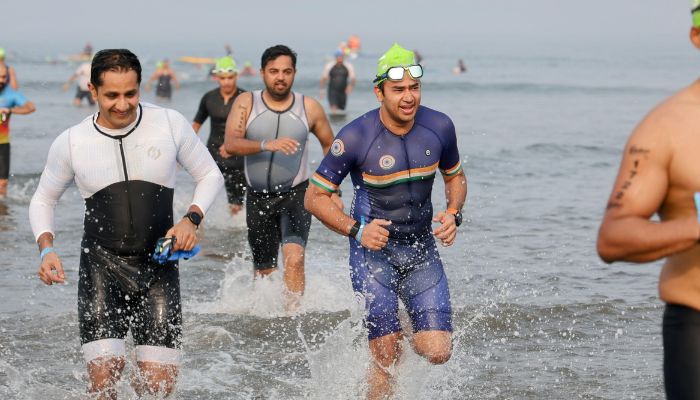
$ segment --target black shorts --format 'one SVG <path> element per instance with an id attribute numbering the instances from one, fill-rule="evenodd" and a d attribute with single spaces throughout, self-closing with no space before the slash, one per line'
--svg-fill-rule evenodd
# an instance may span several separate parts
<path id="1" fill-rule="evenodd" d="M 5 180 L 9 179 L 10 161 L 10 143 L 0 144 L 0 179 Z"/>
<path id="2" fill-rule="evenodd" d="M 277 193 L 268 193 L 256 192 L 249 188 L 247 193 L 246 206 L 246 218 L 248 229 L 248 237 L 253 256 L 254 269 L 258 270 L 276 267 L 280 244 L 294 243 L 305 247 L 311 223 L 311 215 L 304 207 L 304 197 L 309 181 L 305 181 L 287 192 Z"/>
<path id="3" fill-rule="evenodd" d="M 147 256 L 125 256 L 117 255 L 84 238 L 81 247 L 80 268 L 78 290 L 78 309 L 81 344 L 107 339 L 124 339 L 130 329 L 135 346 L 154 346 L 181 349 L 182 325 L 179 273 L 176 262 L 161 265 L 154 262 Z"/>
<path id="4" fill-rule="evenodd" d="M 665 309 L 663 317 L 664 374 L 664 378 L 666 394 L 668 400 L 691 399 L 700 399 L 700 312 L 685 306 L 668 304 Z"/>
<path id="5" fill-rule="evenodd" d="M 329 87 L 328 98 L 329 104 L 336 107 L 341 110 L 344 110 L 346 107 L 347 96 L 344 89 L 339 90 L 335 90 Z"/>
<path id="6" fill-rule="evenodd" d="M 224 182 L 228 200 L 228 204 L 243 205 L 244 195 L 246 191 L 246 184 L 244 172 L 241 168 L 233 168 L 223 163 L 217 163 L 224 178 Z"/>
<path id="7" fill-rule="evenodd" d="M 95 103 L 92 96 L 91 92 L 88 90 L 83 90 L 82 91 L 80 87 L 77 87 L 75 98 L 79 100 L 80 102 L 85 97 L 90 105 L 94 105 Z"/>

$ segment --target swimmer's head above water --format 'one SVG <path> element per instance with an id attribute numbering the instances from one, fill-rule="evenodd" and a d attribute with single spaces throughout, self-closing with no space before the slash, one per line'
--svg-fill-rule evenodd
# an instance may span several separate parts
<path id="1" fill-rule="evenodd" d="M 700 0 L 691 0 L 691 11 L 693 26 L 697 28 L 700 28 Z"/>
<path id="2" fill-rule="evenodd" d="M 422 75 L 422 67 L 416 63 L 414 52 L 401 47 L 398 43 L 394 43 L 392 47 L 379 58 L 377 63 L 376 76 L 373 82 L 375 86 L 378 86 L 387 79 L 393 80 L 402 79 L 404 70 L 408 70 L 413 78 L 420 78 Z"/>
<path id="3" fill-rule="evenodd" d="M 217 75 L 224 74 L 237 73 L 238 71 L 237 65 L 235 61 L 232 57 L 228 56 L 224 56 L 216 60 L 215 67 L 212 72 Z"/>

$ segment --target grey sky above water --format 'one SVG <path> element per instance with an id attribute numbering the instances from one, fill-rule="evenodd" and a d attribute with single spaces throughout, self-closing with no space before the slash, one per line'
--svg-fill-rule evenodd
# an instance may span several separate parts
<path id="1" fill-rule="evenodd" d="M 393 41 L 406 42 L 408 47 L 424 47 L 449 43 L 472 43 L 494 40 L 528 43 L 547 42 L 589 42 L 665 40 L 685 36 L 690 26 L 689 0 L 590 0 L 586 1 L 552 0 L 512 1 L 479 0 L 389 1 L 351 0 L 342 2 L 330 0 L 248 1 L 224 0 L 119 0 L 108 2 L 84 0 L 66 1 L 43 0 L 33 1 L 10 1 L 3 8 L 3 46 L 23 47 L 30 46 L 43 49 L 72 47 L 79 49 L 88 39 L 98 48 L 118 46 L 123 47 L 165 46 L 170 49 L 175 48 L 195 49 L 209 46 L 219 48 L 229 42 L 236 48 L 247 44 L 259 46 L 281 42 L 330 47 L 352 34 L 360 35 L 365 45 L 378 52 Z"/>

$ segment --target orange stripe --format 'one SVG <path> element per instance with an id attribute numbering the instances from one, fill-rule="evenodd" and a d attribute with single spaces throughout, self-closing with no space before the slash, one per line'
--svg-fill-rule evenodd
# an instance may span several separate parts
<path id="1" fill-rule="evenodd" d="M 317 173 L 314 173 L 314 179 L 315 179 L 324 183 L 331 187 L 336 188 L 338 185 L 335 184 L 326 179 Z"/>
<path id="2" fill-rule="evenodd" d="M 436 169 L 439 163 L 434 164 L 426 167 L 416 168 L 408 170 L 405 170 L 390 174 L 386 175 L 377 176 L 368 174 L 363 172 L 363 176 L 374 180 L 383 181 L 389 181 L 394 179 L 399 176 L 408 175 L 412 172 L 420 173 L 421 172 L 429 172 Z"/>

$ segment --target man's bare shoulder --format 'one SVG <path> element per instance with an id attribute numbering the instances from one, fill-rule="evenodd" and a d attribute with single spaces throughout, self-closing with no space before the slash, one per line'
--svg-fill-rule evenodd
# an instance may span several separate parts
<path id="1" fill-rule="evenodd" d="M 317 100 L 313 98 L 308 96 L 304 96 L 304 105 L 308 119 L 310 124 L 313 125 L 315 121 L 326 118 L 325 112 L 321 104 Z"/>
<path id="2" fill-rule="evenodd" d="M 248 108 L 251 106 L 253 100 L 252 93 L 253 92 L 244 92 L 239 95 L 236 98 L 234 102 L 234 106 L 242 106 Z"/>
<path id="3" fill-rule="evenodd" d="M 635 134 L 643 136 L 660 136 L 667 137 L 671 139 L 677 136 L 685 134 L 689 132 L 700 132 L 700 81 L 697 81 L 689 86 L 679 91 L 656 106 L 648 113 L 635 130 Z"/>
<path id="4" fill-rule="evenodd" d="M 322 111 L 322 107 L 321 105 L 315 98 L 308 96 L 304 96 L 304 106 L 307 110 L 311 110 L 316 111 L 320 108 Z"/>

